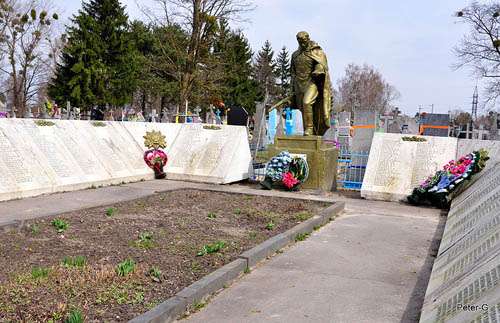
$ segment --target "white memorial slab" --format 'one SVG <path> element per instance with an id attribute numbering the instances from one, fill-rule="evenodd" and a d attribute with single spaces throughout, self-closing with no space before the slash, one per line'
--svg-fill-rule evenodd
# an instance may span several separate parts
<path id="1" fill-rule="evenodd" d="M 457 146 L 457 138 L 422 136 L 418 137 L 427 139 L 423 142 L 409 141 L 402 140 L 408 135 L 397 134 L 375 133 L 372 144 L 361 190 L 361 196 L 367 199 L 394 201 L 406 200 L 407 195 L 410 195 L 414 187 L 424 182 L 428 175 L 433 174 L 451 160 L 455 159 Z"/>
<path id="2" fill-rule="evenodd" d="M 252 160 L 249 147 L 246 128 L 239 126 L 233 126 L 197 124 L 183 124 L 177 137 L 172 144 L 168 152 L 168 156 L 169 160 L 166 167 L 167 179 L 194 181 L 224 184 L 250 178 L 253 174 Z M 208 127 L 219 127 L 217 131 Z"/>
<path id="3" fill-rule="evenodd" d="M 482 171 L 482 177 L 473 180 L 473 184 L 453 200 L 448 216 L 437 258 L 434 263 L 422 310 L 420 321 L 424 323 L 439 322 L 500 322 L 500 168 L 500 164 L 496 164 Z M 463 148 L 464 150 L 484 148 L 490 143 L 478 141 L 476 147 L 471 147 L 468 142 Z M 465 155 L 464 151 L 460 151 L 458 155 Z"/>
<path id="4" fill-rule="evenodd" d="M 165 150 L 169 159 L 165 170 L 169 179 L 174 179 L 216 183 L 230 183 L 248 178 L 253 175 L 252 161 L 245 127 L 235 126 L 218 126 L 218 130 L 204 129 L 204 124 L 174 124 L 122 122 L 98 122 L 78 120 L 49 120 L 55 124 L 51 126 L 37 125 L 33 119 L 0 119 L 0 170 L 2 177 L 0 184 L 0 201 L 62 191 L 81 189 L 94 185 L 103 185 L 154 178 L 154 172 L 144 163 L 143 156 L 145 149 L 143 136 L 149 131 L 156 130 L 166 136 L 167 146 Z"/>
<path id="5" fill-rule="evenodd" d="M 495 165 L 500 162 L 500 141 L 484 140 L 463 139 L 459 139 L 458 141 L 457 158 L 459 158 L 474 151 L 477 151 L 481 148 L 488 151 L 488 156 L 491 158 L 486 162 L 486 166 L 485 170 L 487 170 Z M 480 173 L 476 176 L 480 177 L 485 173 Z"/>
<path id="6" fill-rule="evenodd" d="M 0 170 L 3 174 L 3 178 L 0 184 L 0 201 L 62 191 L 81 189 L 94 185 L 101 185 L 154 178 L 154 174 L 145 164 L 142 158 L 143 150 L 123 127 L 116 123 L 107 122 L 105 127 L 95 127 L 89 121 L 59 120 L 49 120 L 55 124 L 51 126 L 38 126 L 33 119 L 6 119 L 0 121 Z"/>
<path id="7" fill-rule="evenodd" d="M 143 151 L 146 151 L 147 149 L 144 145 L 144 138 L 143 138 L 146 134 L 146 132 L 156 131 L 160 131 L 165 138 L 167 145 L 164 150 L 168 156 L 170 148 L 178 135 L 180 130 L 183 125 L 182 123 L 153 123 L 131 122 L 123 122 L 122 124 L 125 128 L 130 134 L 133 138 L 140 146 Z"/>

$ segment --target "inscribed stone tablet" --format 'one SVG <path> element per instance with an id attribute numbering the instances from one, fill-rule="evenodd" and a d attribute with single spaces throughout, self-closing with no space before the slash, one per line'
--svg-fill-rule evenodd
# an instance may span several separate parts
<path id="1" fill-rule="evenodd" d="M 217 126 L 221 128 L 217 130 L 211 129 L 204 129 L 204 124 L 184 124 L 169 151 L 169 161 L 166 168 L 167 178 L 172 179 L 187 180 L 216 183 L 227 183 L 248 178 L 253 175 L 253 169 L 246 129 L 245 127 L 235 126 Z"/>
<path id="2" fill-rule="evenodd" d="M 449 161 L 455 158 L 456 152 L 456 138 L 423 137 L 427 142 L 403 141 L 404 134 L 395 134 L 375 133 L 370 153 L 361 191 L 361 195 L 368 199 L 373 199 L 395 201 L 406 200 L 406 196 L 410 195 L 414 187 L 424 182 L 426 178 L 429 174 L 433 174 Z"/>

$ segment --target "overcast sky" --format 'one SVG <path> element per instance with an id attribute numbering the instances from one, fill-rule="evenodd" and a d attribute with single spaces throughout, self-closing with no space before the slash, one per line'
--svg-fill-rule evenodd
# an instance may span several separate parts
<path id="1" fill-rule="evenodd" d="M 451 109 L 459 108 L 470 112 L 474 88 L 477 83 L 481 97 L 481 83 L 470 75 L 470 70 L 464 69 L 455 71 L 450 66 L 457 61 L 452 49 L 468 31 L 470 27 L 459 22 L 454 13 L 470 4 L 470 0 L 421 0 L 417 1 L 397 0 L 252 0 L 257 8 L 245 16 L 250 22 L 239 25 L 248 39 L 254 52 L 258 51 L 267 39 L 271 42 L 276 55 L 284 45 L 291 54 L 297 47 L 295 34 L 303 30 L 309 32 L 311 39 L 317 41 L 325 51 L 328 58 L 331 78 L 335 86 L 338 79 L 344 75 L 345 69 L 349 63 L 372 65 L 379 71 L 387 82 L 395 86 L 401 94 L 401 98 L 393 103 L 407 114 L 415 114 L 419 107 L 429 112 L 433 103 L 435 113 L 446 113 Z M 62 17 L 67 17 L 77 12 L 81 5 L 81 1 L 54 0 L 55 4 L 64 10 Z M 142 15 L 133 0 L 121 0 L 131 19 L 141 19 Z M 148 5 L 152 0 L 138 0 L 142 4 Z"/>

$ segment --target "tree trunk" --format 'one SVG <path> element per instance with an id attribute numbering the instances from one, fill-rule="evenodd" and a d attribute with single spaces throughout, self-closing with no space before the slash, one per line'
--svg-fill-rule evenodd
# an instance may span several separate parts
<path id="1" fill-rule="evenodd" d="M 146 113 L 145 108 L 146 110 L 146 95 L 145 90 L 142 91 L 141 104 L 141 109 L 144 116 Z"/>

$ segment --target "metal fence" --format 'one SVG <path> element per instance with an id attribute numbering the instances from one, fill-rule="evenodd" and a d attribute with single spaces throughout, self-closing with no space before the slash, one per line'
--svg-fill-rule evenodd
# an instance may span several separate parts
<path id="1" fill-rule="evenodd" d="M 368 152 L 351 152 L 349 149 L 341 148 L 339 149 L 338 160 L 338 169 L 337 180 L 339 189 L 352 189 L 357 190 L 361 189 L 362 184 L 366 168 L 368 157 Z M 265 176 L 265 169 L 267 162 L 272 156 L 269 156 L 269 150 L 267 145 L 263 147 L 255 146 L 251 145 L 250 147 L 252 155 L 252 159 L 254 171 L 254 180 L 263 180 Z"/>
<path id="2" fill-rule="evenodd" d="M 265 168 L 267 163 L 271 156 L 268 156 L 268 149 L 267 145 L 263 147 L 259 146 L 250 145 L 251 152 L 252 156 L 252 160 L 254 172 L 253 180 L 264 180 L 265 174 Z"/>
<path id="3" fill-rule="evenodd" d="M 357 190 L 361 189 L 362 184 L 366 169 L 368 158 L 368 152 L 353 152 L 346 149 L 339 149 L 338 162 L 338 184 L 339 188 L 351 189 L 355 189 Z"/>

